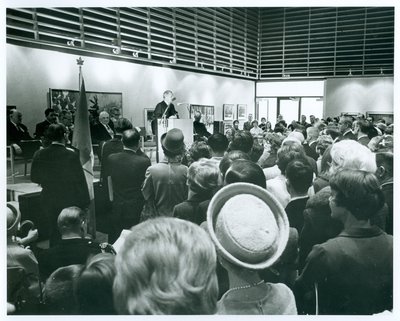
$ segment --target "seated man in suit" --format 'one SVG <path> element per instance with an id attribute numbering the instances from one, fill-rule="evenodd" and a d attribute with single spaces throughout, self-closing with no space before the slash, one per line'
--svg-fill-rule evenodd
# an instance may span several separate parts
<path id="1" fill-rule="evenodd" d="M 34 138 L 43 140 L 46 131 L 49 127 L 52 123 L 53 124 L 57 123 L 57 115 L 54 109 L 48 107 L 45 111 L 45 120 L 41 122 L 36 125 L 36 129 L 34 134 Z"/>
<path id="2" fill-rule="evenodd" d="M 114 136 L 114 126 L 110 119 L 109 115 L 106 111 L 102 111 L 99 115 L 99 123 L 94 125 L 93 125 L 91 134 L 92 138 L 92 143 L 94 144 L 98 144 L 101 142 L 111 140 Z"/>
<path id="3" fill-rule="evenodd" d="M 17 154 L 21 154 L 22 152 L 21 147 L 20 149 L 19 142 L 22 140 L 29 140 L 33 138 L 30 135 L 26 126 L 22 122 L 22 113 L 16 109 L 12 109 L 10 113 L 9 117 L 7 121 L 7 145 L 12 146 Z"/>
<path id="4" fill-rule="evenodd" d="M 48 249 L 38 252 L 38 257 L 40 273 L 44 281 L 53 271 L 61 267 L 76 264 L 85 264 L 87 259 L 93 255 L 103 252 L 115 253 L 111 245 L 104 243 L 100 244 L 95 242 L 90 239 L 85 238 L 87 229 L 85 212 L 77 207 L 74 206 L 63 209 L 60 214 L 57 221 L 58 226 L 61 236 L 61 241 L 55 246 Z"/>
<path id="5" fill-rule="evenodd" d="M 197 110 L 194 114 L 194 120 L 193 124 L 194 138 L 195 141 L 202 140 L 207 140 L 208 137 L 212 134 L 208 132 L 204 123 L 201 122 L 201 118 L 202 114 L 198 111 Z"/>

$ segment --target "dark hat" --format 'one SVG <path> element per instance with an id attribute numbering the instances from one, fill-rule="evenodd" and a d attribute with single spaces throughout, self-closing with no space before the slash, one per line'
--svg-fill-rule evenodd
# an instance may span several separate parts
<path id="1" fill-rule="evenodd" d="M 177 154 L 181 153 L 184 149 L 185 145 L 184 144 L 184 137 L 183 133 L 180 129 L 174 128 L 165 133 L 161 136 L 161 144 L 163 148 L 164 149 L 169 152 L 173 154 Z"/>
<path id="2" fill-rule="evenodd" d="M 237 266 L 255 270 L 268 268 L 277 261 L 285 249 L 289 236 L 289 224 L 285 211 L 278 201 L 268 192 L 264 189 L 255 185 L 246 183 L 235 183 L 226 186 L 216 193 L 210 202 L 207 213 L 207 222 L 208 230 L 220 256 Z"/>

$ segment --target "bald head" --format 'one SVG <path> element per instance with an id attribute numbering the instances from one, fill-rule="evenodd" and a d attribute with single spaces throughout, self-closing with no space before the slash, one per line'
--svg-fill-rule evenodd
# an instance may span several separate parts
<path id="1" fill-rule="evenodd" d="M 20 124 L 22 121 L 22 113 L 16 109 L 12 109 L 14 110 L 11 110 L 10 115 L 10 119 L 13 123 L 18 124 Z"/>
<path id="2" fill-rule="evenodd" d="M 140 133 L 134 128 L 130 129 L 123 132 L 122 137 L 122 142 L 124 146 L 124 147 L 132 149 L 137 149 L 139 145 L 140 135 Z"/>

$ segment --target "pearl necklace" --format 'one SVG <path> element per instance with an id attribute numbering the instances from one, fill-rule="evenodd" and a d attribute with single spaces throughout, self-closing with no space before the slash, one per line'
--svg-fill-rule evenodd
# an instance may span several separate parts
<path id="1" fill-rule="evenodd" d="M 246 285 L 242 286 L 240 286 L 229 289 L 229 291 L 233 291 L 238 290 L 245 289 L 253 287 L 260 285 L 264 283 L 264 280 L 262 280 L 256 283 Z"/>

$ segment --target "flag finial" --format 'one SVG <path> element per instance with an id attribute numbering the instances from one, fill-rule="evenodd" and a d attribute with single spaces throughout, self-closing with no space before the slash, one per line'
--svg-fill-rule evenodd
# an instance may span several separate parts
<path id="1" fill-rule="evenodd" d="M 84 61 L 80 56 L 79 59 L 76 60 L 78 65 L 81 66 L 83 65 Z"/>

